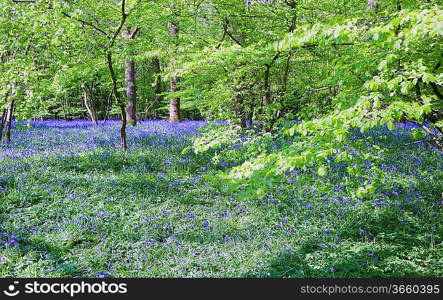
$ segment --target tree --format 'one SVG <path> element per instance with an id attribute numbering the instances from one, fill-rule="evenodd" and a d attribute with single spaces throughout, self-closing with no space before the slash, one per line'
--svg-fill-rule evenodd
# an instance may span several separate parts
<path id="1" fill-rule="evenodd" d="M 14 104 L 15 100 L 13 99 L 12 99 L 7 108 L 4 114 L 4 120 L 3 118 L 2 123 L 1 130 L 2 128 L 1 135 L 1 140 L 9 143 L 11 140 L 11 131 L 13 116 Z"/>
<path id="2" fill-rule="evenodd" d="M 262 195 L 283 173 L 295 169 L 317 168 L 319 175 L 325 176 L 331 162 L 363 163 L 364 158 L 376 158 L 383 149 L 368 149 L 364 140 L 352 141 L 352 131 L 364 131 L 385 126 L 392 130 L 395 122 L 411 122 L 417 124 L 412 135 L 430 144 L 438 151 L 443 151 L 442 119 L 443 103 L 441 95 L 442 81 L 440 45 L 442 41 L 442 11 L 437 2 L 418 3 L 391 1 L 377 1 L 378 9 L 370 1 L 348 2 L 353 8 L 334 6 L 332 1 L 321 1 L 321 8 L 314 2 L 286 6 L 282 3 L 254 3 L 246 12 L 231 6 L 226 14 L 243 16 L 223 37 L 232 35 L 230 43 L 205 48 L 199 56 L 194 54 L 182 64 L 183 81 L 181 86 L 196 92 L 187 94 L 187 99 L 200 97 L 216 118 L 239 121 L 240 106 L 247 108 L 252 101 L 253 119 L 265 130 L 277 134 L 289 142 L 275 151 L 262 151 L 224 176 L 229 182 L 250 187 L 250 191 Z M 260 31 L 267 26 L 261 19 L 268 20 L 270 8 L 263 14 L 263 7 L 275 7 L 278 12 L 284 11 L 287 22 L 275 22 L 274 29 Z M 215 131 L 197 142 L 198 148 L 217 147 Z M 359 195 L 372 191 L 382 183 L 381 179 L 360 188 Z M 243 23 L 253 12 L 255 17 L 260 16 L 259 21 Z M 358 169 L 350 168 L 351 176 L 364 176 Z M 237 101 L 240 90 L 249 102 Z M 244 41 L 234 35 L 235 31 L 245 36 Z M 383 171 L 374 168 L 370 171 L 382 175 Z M 349 146 L 356 150 L 358 154 L 348 151 Z M 238 130 L 238 139 L 243 134 Z M 247 34 L 253 29 L 255 34 Z M 301 121 L 293 124 L 294 119 Z"/>
<path id="3" fill-rule="evenodd" d="M 126 113 L 128 122 L 134 126 L 136 125 L 137 121 L 136 112 L 137 114 L 136 105 L 137 100 L 136 87 L 136 71 L 135 64 L 134 60 L 130 59 L 126 59 L 126 69 L 125 73 L 126 89 L 127 102 L 126 109 Z M 134 39 L 140 29 L 137 26 L 131 33 L 131 28 L 125 26 L 122 30 L 127 31 L 122 34 L 122 38 L 129 39 Z"/>
<path id="4" fill-rule="evenodd" d="M 122 0 L 116 9 L 114 1 L 104 1 L 107 7 L 110 7 L 111 16 L 116 22 L 116 27 L 110 32 L 108 32 L 82 16 L 77 17 L 67 12 L 62 7 L 61 14 L 70 19 L 75 21 L 81 25 L 91 27 L 93 35 L 99 34 L 106 40 L 99 42 L 99 46 L 103 46 L 103 50 L 102 54 L 105 58 L 112 83 L 112 90 L 117 104 L 120 109 L 121 119 L 122 120 L 120 129 L 121 145 L 122 149 L 126 151 L 127 149 L 126 131 L 127 119 L 126 103 L 125 98 L 121 96 L 117 74 L 114 65 L 113 53 L 117 40 L 121 35 L 129 15 L 126 8 L 126 0 Z M 128 104 L 130 120 L 135 124 L 135 96 L 135 69 L 132 62 L 128 61 L 127 64 L 128 68 L 126 73 L 127 85 L 127 95 L 130 100 Z M 85 10 L 89 9 L 98 10 L 97 4 L 92 2 L 80 7 L 80 8 Z M 125 34 L 123 38 L 134 38 L 138 30 L 137 28 L 127 36 Z M 79 9 L 77 6 L 69 6 L 70 9 L 75 11 Z M 120 12 L 117 14 L 114 12 L 116 11 Z M 89 14 L 85 13 L 83 14 L 86 16 Z"/>
<path id="5" fill-rule="evenodd" d="M 180 97 L 173 97 L 170 101 L 170 111 L 169 120 L 172 122 L 180 122 Z M 175 51 L 173 50 L 171 55 L 170 62 L 170 92 L 173 93 L 177 92 L 177 88 L 178 80 L 175 69 Z M 178 39 L 178 29 L 176 25 L 170 22 L 169 28 L 169 32 L 173 40 Z M 172 48 L 176 48 L 173 45 Z"/>
<path id="6" fill-rule="evenodd" d="M 256 183 L 271 180 L 286 170 L 319 166 L 319 175 L 325 175 L 329 160 L 355 162 L 372 157 L 374 149 L 367 149 L 366 144 L 361 140 L 354 142 L 349 140 L 352 130 L 364 131 L 385 125 L 392 131 L 395 123 L 408 121 L 419 125 L 412 134 L 416 138 L 423 138 L 437 150 L 443 152 L 442 118 L 442 98 L 438 97 L 439 92 L 438 87 L 443 85 L 441 70 L 441 54 L 439 49 L 428 46 L 441 44 L 443 33 L 437 24 L 442 24 L 443 11 L 437 5 L 423 10 L 402 10 L 390 13 L 390 20 L 380 20 L 369 27 L 358 19 L 350 20 L 341 24 L 318 24 L 295 31 L 275 46 L 281 51 L 289 49 L 315 46 L 324 49 L 341 45 L 346 45 L 334 64 L 335 77 L 331 81 L 340 81 L 341 91 L 336 97 L 336 109 L 321 117 L 288 127 L 287 134 L 295 138 L 295 142 L 275 153 L 261 156 L 233 170 L 228 177 L 240 179 L 250 177 Z M 379 182 L 374 182 L 358 192 L 361 196 L 379 186 Z M 351 175 L 363 176 L 358 170 L 350 168 Z M 348 146 L 358 150 L 357 154 L 347 151 Z M 375 169 L 371 172 L 384 173 Z M 361 81 L 355 81 L 356 76 Z"/>
<path id="7" fill-rule="evenodd" d="M 3 42 L 0 46 L 0 71 L 2 75 L 0 79 L 0 107 L 3 111 L 3 118 L 1 124 L 0 138 L 7 142 L 11 142 L 11 130 L 14 117 L 18 120 L 30 117 L 34 112 L 42 110 L 46 101 L 45 97 L 48 85 L 48 74 L 54 66 L 50 66 L 52 46 L 50 37 L 55 34 L 56 26 L 48 21 L 47 15 L 41 14 L 51 6 L 47 3 L 40 3 L 36 1 L 8 1 L 0 4 L 0 21 L 2 25 L 0 29 L 0 38 Z"/>

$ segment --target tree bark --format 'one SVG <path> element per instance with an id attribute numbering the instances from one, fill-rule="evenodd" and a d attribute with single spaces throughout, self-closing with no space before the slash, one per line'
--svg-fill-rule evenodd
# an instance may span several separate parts
<path id="1" fill-rule="evenodd" d="M 13 115 L 14 104 L 15 100 L 13 98 L 6 111 L 6 113 L 3 131 L 2 134 L 2 141 L 9 143 L 11 140 L 11 131 Z"/>
<path id="2" fill-rule="evenodd" d="M 136 107 L 137 98 L 136 93 L 136 75 L 135 62 L 130 59 L 126 59 L 125 68 L 126 95 L 127 100 L 126 109 L 126 118 L 129 124 L 136 125 L 137 121 L 136 112 L 137 112 Z M 136 35 L 140 28 L 135 28 L 132 32 L 130 27 L 123 26 L 124 31 L 121 36 L 125 39 L 135 39 Z"/>
<path id="3" fill-rule="evenodd" d="M 270 69 L 272 65 L 270 64 L 268 65 L 266 65 L 266 67 L 264 75 L 264 90 L 263 101 L 263 105 L 266 106 L 270 103 L 271 96 L 270 83 Z"/>
<path id="4" fill-rule="evenodd" d="M 108 66 L 109 73 L 110 73 L 113 84 L 113 93 L 117 101 L 121 111 L 121 117 L 122 119 L 120 131 L 121 139 L 121 146 L 124 151 L 127 151 L 126 124 L 127 125 L 126 113 L 124 99 L 120 98 L 120 93 L 118 89 L 118 84 L 117 79 L 113 65 L 112 50 L 114 46 L 117 37 L 121 32 L 123 28 L 126 21 L 127 15 L 125 11 L 126 0 L 122 0 L 121 5 L 121 12 L 122 14 L 120 24 L 114 33 L 114 34 L 110 40 L 109 44 L 107 48 L 106 58 Z M 133 36 L 136 34 L 137 30 L 135 30 L 132 35 Z"/>
<path id="5" fill-rule="evenodd" d="M 180 98 L 175 97 L 170 100 L 169 120 L 172 122 L 180 122 Z M 173 51 L 170 63 L 170 92 L 173 93 L 178 90 L 177 86 L 178 80 L 175 70 L 175 62 L 174 58 L 175 54 L 175 45 L 173 45 L 174 51 Z M 178 28 L 174 24 L 170 23 L 169 29 L 169 33 L 172 39 L 175 40 L 178 38 Z"/>
<path id="6" fill-rule="evenodd" d="M 90 92 L 88 86 L 87 88 L 86 84 L 82 86 L 84 102 L 84 104 L 86 108 L 91 120 L 94 125 L 97 125 L 98 123 L 97 113 L 96 108 L 96 103 L 94 103 L 94 100 Z"/>
<path id="7" fill-rule="evenodd" d="M 238 125 L 240 125 L 243 129 L 247 127 L 247 121 L 248 117 L 246 113 L 245 112 L 245 107 L 241 88 L 234 88 L 235 95 L 233 96 L 232 100 L 232 107 L 237 117 L 239 122 Z"/>
<path id="8" fill-rule="evenodd" d="M 108 67 L 111 77 L 113 84 L 113 93 L 115 97 L 120 108 L 122 121 L 121 124 L 120 130 L 121 142 L 121 146 L 124 151 L 127 151 L 126 127 L 127 123 L 126 114 L 125 104 L 120 96 L 120 91 L 119 93 L 117 79 L 113 66 L 113 64 L 112 55 L 110 51 L 108 51 L 107 56 L 107 61 Z"/>
<path id="9" fill-rule="evenodd" d="M 4 126 L 6 119 L 6 114 L 7 110 L 5 108 L 2 113 L 2 116 L 0 122 L 0 141 L 3 135 L 3 132 Z"/>
<path id="10" fill-rule="evenodd" d="M 127 98 L 126 113 L 128 123 L 135 126 L 137 122 L 136 111 L 136 104 L 137 100 L 136 93 L 136 76 L 135 63 L 133 60 L 127 59 L 126 62 L 126 70 L 125 74 L 126 86 L 126 94 Z"/>

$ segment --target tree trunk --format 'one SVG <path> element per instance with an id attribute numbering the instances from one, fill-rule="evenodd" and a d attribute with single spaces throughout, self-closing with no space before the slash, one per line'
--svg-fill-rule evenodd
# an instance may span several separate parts
<path id="1" fill-rule="evenodd" d="M 135 126 L 137 121 L 136 112 L 136 103 L 137 99 L 136 94 L 136 76 L 135 63 L 133 60 L 127 59 L 126 62 L 125 81 L 126 79 L 126 94 L 127 98 L 126 113 L 128 123 Z"/>
<path id="2" fill-rule="evenodd" d="M 2 134 L 2 141 L 7 142 L 9 143 L 11 140 L 11 131 L 13 115 L 14 103 L 15 100 L 13 98 L 7 109 L 5 119 L 4 126 Z"/>
<path id="3" fill-rule="evenodd" d="M 113 65 L 112 55 L 110 51 L 108 51 L 107 56 L 107 61 L 108 67 L 111 77 L 113 84 L 113 93 L 117 101 L 121 111 L 121 117 L 122 119 L 120 131 L 121 139 L 121 146 L 124 151 L 127 151 L 126 127 L 127 123 L 125 105 L 124 100 L 120 97 L 120 93 L 118 89 L 117 77 L 116 76 Z"/>
<path id="4" fill-rule="evenodd" d="M 270 82 L 270 71 L 271 65 L 266 65 L 266 67 L 264 75 L 264 90 L 263 101 L 263 106 L 267 106 L 270 102 L 271 97 Z"/>
<path id="5" fill-rule="evenodd" d="M 97 125 L 98 123 L 97 113 L 96 108 L 97 105 L 94 102 L 93 98 L 90 92 L 88 86 L 87 88 L 86 84 L 82 86 L 84 102 L 84 104 L 86 108 L 91 120 L 94 125 Z"/>
<path id="6" fill-rule="evenodd" d="M 125 70 L 126 92 L 126 96 L 127 100 L 126 107 L 126 118 L 129 123 L 135 126 L 137 122 L 136 111 L 136 104 L 137 100 L 136 93 L 136 76 L 135 63 L 132 59 L 127 59 L 125 64 L 126 68 Z M 140 28 L 135 28 L 132 32 L 130 27 L 123 26 L 124 32 L 120 35 L 125 39 L 135 39 L 136 35 Z"/>
<path id="7" fill-rule="evenodd" d="M 160 74 L 161 70 L 160 61 L 158 57 L 155 57 L 152 61 L 152 71 L 156 74 L 155 83 L 155 102 L 157 105 L 161 103 L 163 99 L 162 93 L 163 93 L 162 79 Z"/>
<path id="8" fill-rule="evenodd" d="M 120 104 L 121 113 L 122 121 L 120 129 L 121 139 L 121 146 L 124 151 L 127 151 L 127 145 L 126 128 L 127 124 L 126 113 L 124 104 Z"/>
<path id="9" fill-rule="evenodd" d="M 180 120 L 180 99 L 181 98 L 175 97 L 170 100 L 170 111 L 169 120 L 172 122 L 179 122 Z M 170 65 L 170 70 L 171 74 L 170 81 L 170 92 L 173 93 L 177 91 L 177 87 L 178 79 L 176 75 L 175 68 L 175 61 L 173 57 L 175 54 L 175 45 L 173 46 L 174 50 L 171 58 Z M 169 28 L 169 32 L 172 39 L 174 40 L 178 38 L 178 29 L 175 25 L 171 23 Z"/>
<path id="10" fill-rule="evenodd" d="M 233 100 L 232 107 L 237 116 L 239 123 L 237 124 L 241 126 L 241 128 L 246 128 L 247 126 L 247 115 L 245 112 L 244 102 L 241 94 L 241 90 L 235 89 L 236 95 L 231 99 Z"/>
<path id="11" fill-rule="evenodd" d="M 5 108 L 2 113 L 2 116 L 0 122 L 0 139 L 1 141 L 4 126 L 6 117 L 6 113 L 7 111 Z"/>
<path id="12" fill-rule="evenodd" d="M 171 122 L 180 122 L 180 98 L 172 98 L 170 102 L 170 116 L 169 118 Z"/>

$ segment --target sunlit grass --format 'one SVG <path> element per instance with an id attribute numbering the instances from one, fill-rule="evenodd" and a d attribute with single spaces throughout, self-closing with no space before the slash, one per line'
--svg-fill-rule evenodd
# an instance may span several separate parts
<path id="1" fill-rule="evenodd" d="M 425 146 L 413 145 L 407 148 L 395 148 L 386 155 L 382 163 L 386 171 L 386 185 L 369 199 L 354 200 L 348 193 L 346 178 L 339 166 L 325 177 L 288 174 L 287 181 L 276 186 L 262 199 L 240 199 L 236 193 L 224 194 L 207 179 L 229 165 L 228 159 L 216 165 L 209 155 L 181 154 L 203 122 L 186 122 L 175 124 L 159 121 L 147 121 L 129 130 L 129 153 L 118 150 L 118 124 L 113 122 L 95 128 L 86 121 L 47 121 L 14 130 L 14 143 L 0 146 L 0 276 L 5 277 L 248 277 L 344 277 L 443 276 L 442 207 L 443 158 L 441 154 Z M 409 129 L 400 129 L 387 137 L 387 142 L 395 144 L 402 136 L 396 133 Z"/>

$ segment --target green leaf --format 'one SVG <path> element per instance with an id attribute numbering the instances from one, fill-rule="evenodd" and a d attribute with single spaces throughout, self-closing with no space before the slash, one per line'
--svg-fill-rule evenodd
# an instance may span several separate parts
<path id="1" fill-rule="evenodd" d="M 422 77 L 422 79 L 424 83 L 435 82 L 435 76 L 432 74 L 428 73 L 424 73 Z"/>
<path id="2" fill-rule="evenodd" d="M 326 166 L 322 166 L 320 167 L 319 167 L 318 171 L 318 175 L 323 176 L 325 176 L 327 172 L 327 170 Z"/>
<path id="3" fill-rule="evenodd" d="M 425 136 L 425 132 L 422 129 L 414 128 L 411 131 L 411 137 L 414 139 L 420 139 L 424 137 Z"/>
<path id="4" fill-rule="evenodd" d="M 403 81 L 401 84 L 401 93 L 405 95 L 408 93 L 409 89 L 409 83 L 407 81 Z"/>
<path id="5" fill-rule="evenodd" d="M 387 128 L 391 131 L 395 129 L 395 125 L 394 124 L 392 121 L 389 121 L 387 124 Z"/>

